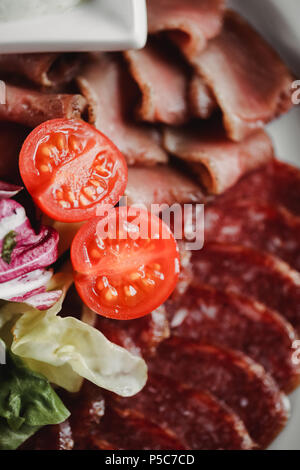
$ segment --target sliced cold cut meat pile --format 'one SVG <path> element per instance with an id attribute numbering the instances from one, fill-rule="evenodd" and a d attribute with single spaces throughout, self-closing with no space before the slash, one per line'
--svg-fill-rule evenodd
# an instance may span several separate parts
<path id="1" fill-rule="evenodd" d="M 224 290 L 253 298 L 279 313 L 292 324 L 299 334 L 300 330 L 300 274 L 290 268 L 287 264 L 272 256 L 244 246 L 212 243 L 207 243 L 204 249 L 193 253 L 192 258 L 195 279 L 197 283 L 202 282 Z"/>
<path id="2" fill-rule="evenodd" d="M 253 448 L 253 444 L 244 426 L 237 416 L 206 392 L 194 390 L 183 386 L 177 381 L 155 374 L 151 374 L 143 391 L 131 399 L 123 399 L 116 396 L 112 397 L 123 411 L 129 414 L 135 412 L 157 424 L 184 444 L 185 448 L 199 450 L 211 450 L 224 449 L 228 450 Z"/>
<path id="3" fill-rule="evenodd" d="M 167 377 L 172 377 L 197 389 L 207 390 L 228 406 L 243 420 L 250 435 L 261 448 L 266 447 L 278 434 L 286 422 L 289 411 L 285 397 L 280 391 L 273 379 L 265 371 L 262 367 L 243 354 L 232 350 L 201 344 L 174 337 L 162 343 L 155 358 L 150 363 L 150 370 L 158 370 Z"/>
<path id="4" fill-rule="evenodd" d="M 292 362 L 293 351 L 292 345 L 297 336 L 291 325 L 275 312 L 261 304 L 249 298 L 238 295 L 220 291 L 211 286 L 196 283 L 194 287 L 190 287 L 183 297 L 170 299 L 166 304 L 172 335 L 203 343 L 227 347 L 241 351 L 259 363 L 275 378 L 281 389 L 290 392 L 299 384 L 300 376 L 300 368 Z"/>
<path id="5" fill-rule="evenodd" d="M 221 204 L 220 206 L 216 203 L 206 207 L 205 216 L 205 238 L 206 242 L 212 241 L 221 243 L 240 244 L 273 254 L 284 260 L 295 269 L 300 271 L 300 217 L 295 217 L 283 207 L 262 202 L 257 199 L 248 198 L 244 200 L 235 199 L 225 206 Z"/>
<path id="6" fill-rule="evenodd" d="M 210 41 L 203 53 L 195 56 L 191 59 L 198 72 L 210 87 L 223 113 L 224 125 L 231 140 L 239 141 L 274 118 L 292 107 L 291 92 L 292 76 L 277 54 L 251 26 L 235 12 L 227 11 L 225 15 L 224 26 L 220 35 Z"/>
<path id="7" fill-rule="evenodd" d="M 102 54 L 90 61 L 77 79 L 82 94 L 86 97 L 89 107 L 89 121 L 112 140 L 124 155 L 130 165 L 138 163 L 151 165 L 157 163 L 167 163 L 167 155 L 160 145 L 160 134 L 153 128 L 136 124 L 132 119 L 129 114 L 136 101 L 136 92 L 135 85 L 123 66 L 112 56 Z"/>

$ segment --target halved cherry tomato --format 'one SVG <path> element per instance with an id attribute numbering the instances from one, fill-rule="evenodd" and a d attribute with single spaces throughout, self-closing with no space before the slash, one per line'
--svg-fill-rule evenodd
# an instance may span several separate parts
<path id="1" fill-rule="evenodd" d="M 79 294 L 86 305 L 98 314 L 111 318 L 123 320 L 138 318 L 150 313 L 163 303 L 173 291 L 177 283 L 180 266 L 178 247 L 173 235 L 167 225 L 160 219 L 144 210 L 137 208 L 120 207 L 116 209 L 110 209 L 104 218 L 99 217 L 88 221 L 79 231 L 73 241 L 71 249 L 71 257 L 75 275 L 75 283 Z"/>
<path id="2" fill-rule="evenodd" d="M 21 176 L 29 192 L 40 209 L 53 219 L 63 222 L 78 222 L 87 220 L 97 215 L 97 209 L 100 204 L 117 204 L 126 189 L 127 181 L 127 167 L 124 157 L 114 144 L 105 136 L 91 125 L 79 120 L 56 119 L 44 123 L 32 131 L 25 141 L 21 151 L 19 163 Z"/>

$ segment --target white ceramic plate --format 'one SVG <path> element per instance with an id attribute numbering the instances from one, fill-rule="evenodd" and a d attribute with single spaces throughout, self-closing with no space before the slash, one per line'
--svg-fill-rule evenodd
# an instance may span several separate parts
<path id="1" fill-rule="evenodd" d="M 89 0 L 70 11 L 61 14 L 45 16 L 33 19 L 27 19 L 10 22 L 0 22 L 0 53 L 13 53 L 65 51 L 81 51 L 120 50 L 143 47 L 146 41 L 147 33 L 147 25 L 146 4 L 145 0 Z"/>
<path id="2" fill-rule="evenodd" d="M 300 30 L 298 21 L 300 17 L 300 0 L 230 0 L 231 5 L 246 17 L 275 48 L 294 72 L 300 79 Z M 289 113 L 268 126 L 268 130 L 274 141 L 277 156 L 281 159 L 292 163 L 300 167 L 300 107 L 298 106 Z M 300 388 L 290 396 L 291 404 L 291 417 L 287 426 L 270 447 L 273 450 L 300 450 Z"/>

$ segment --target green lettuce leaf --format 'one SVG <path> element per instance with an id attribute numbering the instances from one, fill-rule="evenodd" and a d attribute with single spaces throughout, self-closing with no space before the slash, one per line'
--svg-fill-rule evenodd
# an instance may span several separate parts
<path id="1" fill-rule="evenodd" d="M 103 388 L 122 396 L 132 396 L 139 392 L 145 385 L 147 378 L 147 367 L 145 361 L 141 358 L 133 355 L 125 349 L 110 342 L 101 332 L 89 325 L 72 317 L 63 318 L 56 315 L 61 308 L 57 305 L 57 313 L 53 307 L 49 311 L 41 312 L 33 310 L 22 315 L 17 321 L 13 329 L 14 338 L 11 347 L 14 354 L 22 357 L 31 368 L 43 374 L 52 382 L 72 392 L 78 391 L 81 385 L 82 377 Z"/>
<path id="2" fill-rule="evenodd" d="M 0 366 L 0 450 L 15 449 L 33 434 L 41 427 L 47 425 L 60 423 L 66 420 L 70 414 L 52 388 L 48 380 L 41 375 L 29 369 L 20 358 L 13 354 L 11 351 L 7 350 L 6 357 L 6 364 Z"/>

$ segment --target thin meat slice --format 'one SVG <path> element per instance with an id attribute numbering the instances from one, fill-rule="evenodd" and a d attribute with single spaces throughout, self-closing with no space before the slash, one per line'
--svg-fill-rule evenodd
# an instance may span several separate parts
<path id="1" fill-rule="evenodd" d="M 144 357 L 154 354 L 159 344 L 164 340 L 170 336 L 170 330 L 164 305 L 162 305 L 152 313 L 142 318 L 128 321 L 116 321 L 107 319 L 98 315 L 96 319 L 95 327 L 105 335 L 110 341 L 127 349 L 134 354 Z"/>
<path id="2" fill-rule="evenodd" d="M 88 102 L 89 121 L 114 142 L 126 158 L 129 165 L 139 163 L 147 165 L 153 165 L 157 163 L 166 163 L 168 159 L 166 152 L 160 146 L 161 137 L 159 132 L 155 129 L 141 124 L 134 123 L 129 114 L 136 101 L 135 85 L 122 64 L 115 57 L 102 54 L 90 61 L 77 79 L 78 84 L 82 93 L 86 98 Z"/>
<path id="3" fill-rule="evenodd" d="M 167 204 L 170 206 L 176 203 L 182 204 L 189 203 L 205 203 L 205 196 L 199 185 L 181 171 L 169 166 L 157 166 L 155 167 L 133 167 L 128 169 L 128 184 L 125 193 L 127 199 L 128 205 L 138 205 L 143 204 L 149 211 L 152 204 Z"/>
<path id="4" fill-rule="evenodd" d="M 193 55 L 202 51 L 206 46 L 208 40 L 216 36 L 221 30 L 224 11 L 224 0 L 147 0 L 148 14 L 148 28 L 150 33 L 158 33 L 166 31 L 170 32 L 173 40 L 178 44 L 182 52 L 187 56 Z"/>
<path id="5" fill-rule="evenodd" d="M 177 381 L 155 374 L 150 374 L 146 387 L 137 395 L 130 399 L 123 399 L 116 396 L 112 397 L 118 407 L 128 414 L 137 413 L 158 425 L 170 435 L 182 442 L 185 448 L 195 450 L 214 450 L 221 449 L 228 450 L 251 449 L 253 444 L 241 420 L 225 406 L 220 403 L 209 393 L 194 390 L 183 386 Z"/>
<path id="6" fill-rule="evenodd" d="M 295 215 L 300 216 L 300 170 L 290 164 L 274 159 L 265 166 L 254 171 L 247 175 L 238 182 L 238 184 L 216 200 L 217 204 L 228 204 L 232 202 L 230 201 L 252 198 L 283 206 Z"/>
<path id="7" fill-rule="evenodd" d="M 246 297 L 236 294 L 227 293 L 210 286 L 198 283 L 189 289 L 185 294 L 179 298 L 167 301 L 166 306 L 169 317 L 172 335 L 190 339 L 194 341 L 225 347 L 241 351 L 263 366 L 275 379 L 283 391 L 290 392 L 299 384 L 300 376 L 300 367 L 294 364 L 292 358 L 293 352 L 292 345 L 297 336 L 293 327 L 275 312 L 261 304 Z"/>
<path id="8" fill-rule="evenodd" d="M 160 122 L 171 125 L 178 125 L 184 123 L 187 119 L 189 114 L 187 97 L 188 85 L 188 73 L 185 66 L 181 61 L 174 53 L 171 48 L 166 46 L 162 41 L 157 42 L 149 39 L 145 48 L 141 50 L 131 50 L 124 53 L 126 59 L 129 65 L 130 71 L 140 89 L 142 97 L 141 102 L 137 109 L 137 117 L 142 120 L 150 122 Z"/>
<path id="9" fill-rule="evenodd" d="M 235 141 L 242 140 L 256 129 L 261 128 L 268 122 L 292 107 L 291 92 L 291 85 L 294 79 L 278 55 L 250 25 L 235 12 L 228 11 L 225 16 L 224 26 L 220 35 L 209 42 L 207 47 L 202 54 L 189 58 L 200 75 L 210 87 L 223 113 L 225 127 L 230 138 Z"/>
<path id="10" fill-rule="evenodd" d="M 83 115 L 86 105 L 86 101 L 84 97 L 80 95 L 58 94 L 46 94 L 28 89 L 13 86 L 6 84 L 6 104 L 0 104 L 0 121 L 6 121 L 18 123 L 30 127 L 35 127 L 47 120 L 59 118 L 66 118 L 68 119 L 79 118 Z"/>
<path id="11" fill-rule="evenodd" d="M 265 202 L 261 202 L 257 199 L 249 199 L 241 200 L 237 199 L 233 200 L 227 205 L 215 203 L 205 209 L 205 240 L 208 242 L 212 241 L 221 243 L 238 244 L 247 246 L 273 254 L 284 260 L 294 268 L 300 271 L 300 218 L 293 215 L 283 207 L 276 205 L 271 205 Z"/>
<path id="12" fill-rule="evenodd" d="M 92 445 L 97 449 L 104 450 L 112 449 L 113 450 L 185 450 L 185 448 L 174 436 L 170 435 L 158 426 L 138 415 L 132 415 L 123 410 L 108 404 L 104 416 L 99 425 L 93 432 L 91 436 Z"/>
<path id="13" fill-rule="evenodd" d="M 172 377 L 197 389 L 207 390 L 232 409 L 243 421 L 250 435 L 260 448 L 265 448 L 275 438 L 287 421 L 289 408 L 287 399 L 280 391 L 276 384 L 260 365 L 241 353 L 236 351 L 217 347 L 174 337 L 164 342 L 159 348 L 158 353 L 150 364 L 150 370 L 158 370 L 167 377 Z"/>
<path id="14" fill-rule="evenodd" d="M 279 313 L 292 324 L 299 335 L 300 329 L 300 274 L 292 269 L 284 262 L 273 256 L 244 246 L 212 243 L 207 243 L 203 250 L 192 253 L 192 262 L 194 277 L 197 283 L 202 282 L 223 290 L 249 297 L 260 302 Z"/>
<path id="15" fill-rule="evenodd" d="M 164 146 L 167 151 L 189 163 L 198 175 L 202 183 L 207 189 L 209 193 L 216 194 L 222 193 L 233 185 L 246 173 L 265 164 L 273 158 L 273 150 L 271 141 L 268 135 L 263 131 L 257 131 L 240 143 L 230 142 L 221 126 L 216 122 L 211 122 L 204 125 L 199 129 L 179 129 L 166 128 L 164 135 Z"/>
<path id="16" fill-rule="evenodd" d="M 39 85 L 47 87 L 51 87 L 70 82 L 75 76 L 79 69 L 81 61 L 81 54 L 41 53 L 35 54 L 0 54 L 0 75 L 7 74 L 20 75 Z"/>
<path id="17" fill-rule="evenodd" d="M 189 83 L 188 97 L 190 110 L 193 116 L 199 118 L 203 119 L 207 119 L 211 117 L 213 113 L 218 107 L 216 100 L 210 88 L 198 74 L 194 74 Z"/>

